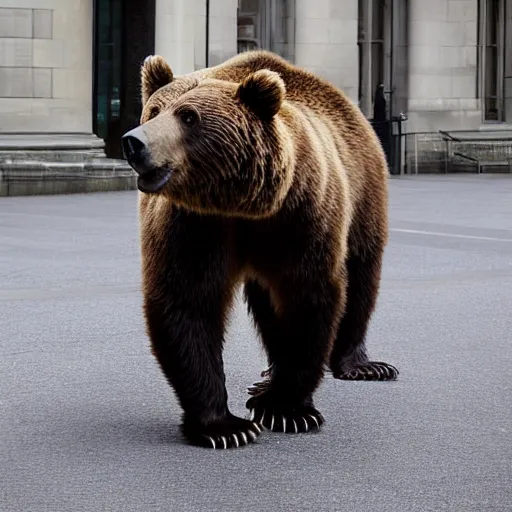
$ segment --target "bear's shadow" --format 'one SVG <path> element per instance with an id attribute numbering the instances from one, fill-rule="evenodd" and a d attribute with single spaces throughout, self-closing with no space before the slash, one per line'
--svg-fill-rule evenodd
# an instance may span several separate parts
<path id="1" fill-rule="evenodd" d="M 106 447 L 110 449 L 128 445 L 185 445 L 179 426 L 180 417 L 171 417 L 167 419 L 139 416 L 126 416 L 120 417 L 106 411 L 93 413 L 89 411 L 88 415 L 76 415 L 65 418 L 61 417 L 53 421 L 46 431 L 48 438 L 58 438 L 61 445 L 86 447 L 90 449 Z"/>

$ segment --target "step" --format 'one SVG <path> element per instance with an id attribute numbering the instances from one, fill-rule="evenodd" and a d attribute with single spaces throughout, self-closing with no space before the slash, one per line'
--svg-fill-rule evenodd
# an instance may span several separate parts
<path id="1" fill-rule="evenodd" d="M 136 190 L 136 174 L 124 161 L 104 158 L 78 162 L 45 162 L 30 160 L 0 161 L 0 196 L 15 196 L 82 193 L 89 192 L 125 190 Z"/>

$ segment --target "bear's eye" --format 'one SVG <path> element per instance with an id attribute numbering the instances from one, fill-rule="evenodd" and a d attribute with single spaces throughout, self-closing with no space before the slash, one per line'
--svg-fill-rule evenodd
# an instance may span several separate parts
<path id="1" fill-rule="evenodd" d="M 179 116 L 181 120 L 186 126 L 191 127 L 195 125 L 198 121 L 199 120 L 198 115 L 194 110 L 186 109 L 179 111 Z"/>
<path id="2" fill-rule="evenodd" d="M 154 106 L 152 107 L 151 108 L 149 114 L 149 119 L 152 119 L 158 115 L 160 111 L 158 107 Z"/>

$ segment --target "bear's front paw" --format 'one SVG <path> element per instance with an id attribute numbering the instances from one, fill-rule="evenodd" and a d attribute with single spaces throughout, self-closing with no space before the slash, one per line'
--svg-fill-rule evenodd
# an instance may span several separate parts
<path id="1" fill-rule="evenodd" d="M 379 381 L 389 381 L 396 380 L 399 374 L 398 369 L 393 365 L 383 362 L 375 361 L 371 361 L 346 368 L 341 368 L 337 371 L 333 371 L 333 377 L 337 379 L 346 380 L 356 380 Z"/>
<path id="2" fill-rule="evenodd" d="M 321 413 L 312 404 L 306 404 L 295 406 L 283 405 L 273 402 L 270 393 L 263 393 L 255 395 L 247 401 L 246 406 L 251 412 L 251 419 L 262 425 L 267 429 L 273 432 L 294 433 L 302 433 L 317 430 L 324 424 L 325 420 Z M 259 382 L 260 386 L 265 385 Z"/>
<path id="3" fill-rule="evenodd" d="M 186 439 L 193 445 L 209 448 L 218 449 L 237 448 L 255 442 L 257 438 L 262 431 L 262 427 L 255 422 L 240 418 L 230 414 L 225 418 L 206 424 L 195 421 L 189 421 L 185 420 L 182 426 L 182 431 Z"/>

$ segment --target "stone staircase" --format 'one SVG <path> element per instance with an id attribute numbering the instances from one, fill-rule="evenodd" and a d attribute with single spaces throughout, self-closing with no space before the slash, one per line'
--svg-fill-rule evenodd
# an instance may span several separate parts
<path id="1" fill-rule="evenodd" d="M 136 190 L 136 175 L 125 161 L 107 158 L 104 151 L 104 142 L 91 134 L 0 134 L 0 196 L 10 196 L 81 193 L 104 191 Z"/>

